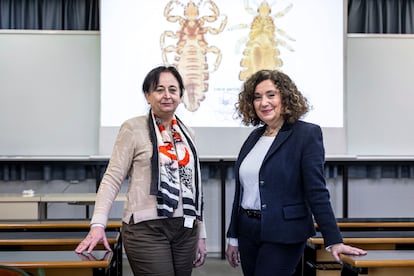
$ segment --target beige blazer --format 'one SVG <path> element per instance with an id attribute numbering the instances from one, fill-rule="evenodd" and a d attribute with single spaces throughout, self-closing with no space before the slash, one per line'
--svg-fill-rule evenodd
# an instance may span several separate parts
<path id="1" fill-rule="evenodd" d="M 123 211 L 122 220 L 128 224 L 132 215 L 135 223 L 150 220 L 164 218 L 157 215 L 157 203 L 156 196 L 150 195 L 152 145 L 150 138 L 148 126 L 148 115 L 131 118 L 121 125 L 112 153 L 108 166 L 101 182 L 99 188 L 96 198 L 94 212 L 92 217 L 91 224 L 96 223 L 106 225 L 111 207 L 119 191 L 124 180 L 128 177 L 128 189 Z M 200 221 L 196 221 L 199 225 L 199 238 L 206 238 L 206 232 L 204 223 Z M 181 201 L 179 206 L 175 212 L 174 217 L 183 217 Z"/>

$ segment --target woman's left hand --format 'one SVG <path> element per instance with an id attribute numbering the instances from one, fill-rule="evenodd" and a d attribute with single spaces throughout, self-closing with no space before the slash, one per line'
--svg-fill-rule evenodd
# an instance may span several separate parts
<path id="1" fill-rule="evenodd" d="M 361 255 L 366 255 L 367 253 L 365 250 L 340 243 L 341 244 L 336 244 L 331 246 L 331 253 L 337 262 L 342 263 L 339 254 Z"/>
<path id="2" fill-rule="evenodd" d="M 198 242 L 195 254 L 194 262 L 193 260 L 194 267 L 198 267 L 202 266 L 205 262 L 207 254 L 206 246 L 206 242 L 205 239 L 199 239 Z"/>

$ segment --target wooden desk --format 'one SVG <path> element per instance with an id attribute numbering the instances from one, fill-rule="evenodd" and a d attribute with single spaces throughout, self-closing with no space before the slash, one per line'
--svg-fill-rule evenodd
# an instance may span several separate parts
<path id="1" fill-rule="evenodd" d="M 7 232 L 3 230 L 0 234 L 0 243 L 1 251 L 10 250 L 63 250 L 74 250 L 79 243 L 85 238 L 88 233 L 87 231 L 64 232 L 60 231 L 56 232 L 47 231 L 43 232 L 27 232 L 23 231 L 17 232 L 11 231 Z M 109 243 L 115 250 L 117 248 L 120 237 L 120 233 L 115 231 L 106 231 L 106 235 Z M 103 245 L 100 244 L 101 247 L 97 249 L 103 249 Z"/>
<path id="2" fill-rule="evenodd" d="M 94 205 L 96 197 L 96 193 L 47 193 L 49 194 L 44 194 L 40 196 L 39 207 L 39 220 L 47 220 L 47 203 L 65 203 L 73 205 L 85 205 L 85 218 L 89 218 L 89 206 Z M 115 202 L 120 201 L 126 201 L 126 194 L 118 194 L 116 198 L 115 197 Z"/>
<path id="3" fill-rule="evenodd" d="M 71 231 L 78 230 L 80 231 L 85 230 L 89 230 L 90 226 L 90 220 L 56 220 L 50 219 L 45 221 L 35 220 L 0 220 L 0 231 L 38 231 Z M 122 224 L 122 220 L 109 220 L 107 223 L 106 230 L 115 230 L 120 231 Z"/>
<path id="4" fill-rule="evenodd" d="M 40 202 L 40 196 L 36 195 L 28 197 L 21 194 L 11 193 L 5 193 L 0 195 L 0 209 L 2 210 L 0 215 L 0 219 L 37 219 L 39 212 L 38 202 Z"/>
<path id="5" fill-rule="evenodd" d="M 383 244 L 390 245 L 395 249 L 395 246 L 399 244 L 414 244 L 414 231 L 341 231 L 344 243 L 356 246 L 365 247 L 369 247 L 370 245 L 382 247 Z M 308 239 L 308 245 L 315 247 L 324 247 L 323 237 L 319 231 L 315 236 Z"/>
<path id="6" fill-rule="evenodd" d="M 337 224 L 341 231 L 348 231 L 348 230 L 352 231 L 375 230 L 414 230 L 414 218 L 337 218 Z M 318 226 L 315 222 L 315 228 L 318 229 Z"/>
<path id="7" fill-rule="evenodd" d="M 88 233 L 90 221 L 82 220 L 60 220 L 56 221 L 0 221 L 0 246 L 1 250 L 19 250 L 23 251 L 38 250 L 74 250 L 76 246 Z M 121 231 L 122 221 L 108 221 L 106 230 L 106 234 L 113 251 L 114 256 L 111 265 L 111 275 L 115 275 L 122 276 L 123 248 L 122 244 Z M 98 245 L 95 249 L 104 249 L 102 245 Z"/>
<path id="8" fill-rule="evenodd" d="M 2 211 L 0 215 L 0 220 L 17 219 L 33 219 L 46 220 L 47 218 L 48 203 L 65 203 L 73 205 L 85 205 L 85 218 L 89 219 L 89 206 L 95 204 L 96 193 L 58 193 L 36 194 L 32 196 L 24 196 L 18 193 L 9 193 L 7 194 L 0 194 L 0 208 Z M 126 195 L 122 193 L 116 197 L 115 202 L 122 202 L 126 200 Z"/>
<path id="9" fill-rule="evenodd" d="M 341 255 L 341 258 L 344 263 L 341 276 L 372 275 L 379 276 L 410 276 L 414 275 L 414 250 L 369 250 L 366 256 L 361 256 Z"/>
<path id="10" fill-rule="evenodd" d="M 414 249 L 414 231 L 342 231 L 344 243 L 368 250 L 385 250 L 408 249 Z M 320 231 L 315 236 L 309 239 L 305 249 L 304 260 L 304 275 L 331 276 L 335 276 L 340 275 L 340 266 L 335 261 L 330 253 L 326 252 L 322 237 Z"/>
<path id="11" fill-rule="evenodd" d="M 44 270 L 47 276 L 81 276 L 104 275 L 108 275 L 108 270 L 112 257 L 112 252 L 100 250 L 92 252 L 90 255 L 78 254 L 73 251 L 0 251 L 0 264 L 21 268 L 36 275 L 39 268 Z"/>

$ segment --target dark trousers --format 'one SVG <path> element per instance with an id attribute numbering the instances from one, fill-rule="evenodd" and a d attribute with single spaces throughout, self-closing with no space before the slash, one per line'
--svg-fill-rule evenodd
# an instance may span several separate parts
<path id="1" fill-rule="evenodd" d="M 261 224 L 260 219 L 254 218 L 250 218 L 244 213 L 240 214 L 239 237 L 238 239 L 241 264 L 244 276 L 289 276 L 293 275 L 304 251 L 306 241 L 295 244 L 285 244 L 266 242 L 261 241 L 260 234 Z"/>
<path id="2" fill-rule="evenodd" d="M 188 228 L 184 227 L 184 218 L 168 218 L 166 219 L 160 219 L 141 222 L 136 224 L 132 223 L 129 224 L 123 223 L 122 230 L 122 237 L 124 246 L 129 263 L 135 276 L 147 276 L 151 275 L 164 276 L 190 276 L 192 272 L 193 264 L 198 237 L 197 224 L 195 223 L 193 228 Z"/>

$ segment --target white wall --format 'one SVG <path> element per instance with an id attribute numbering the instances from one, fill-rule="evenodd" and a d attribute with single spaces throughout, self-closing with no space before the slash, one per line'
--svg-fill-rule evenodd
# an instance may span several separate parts
<path id="1" fill-rule="evenodd" d="M 347 138 L 348 148 L 348 154 L 355 155 L 395 155 L 399 156 L 414 155 L 414 118 L 413 114 L 414 84 L 413 72 L 414 64 L 414 35 L 369 35 L 357 36 L 348 36 L 347 63 L 347 126 L 348 134 Z"/>
<path id="2" fill-rule="evenodd" d="M 99 32 L 87 32 L 67 31 L 61 32 L 39 31 L 0 31 L 0 155 L 92 155 L 97 153 L 98 147 L 100 72 L 100 39 Z"/>

